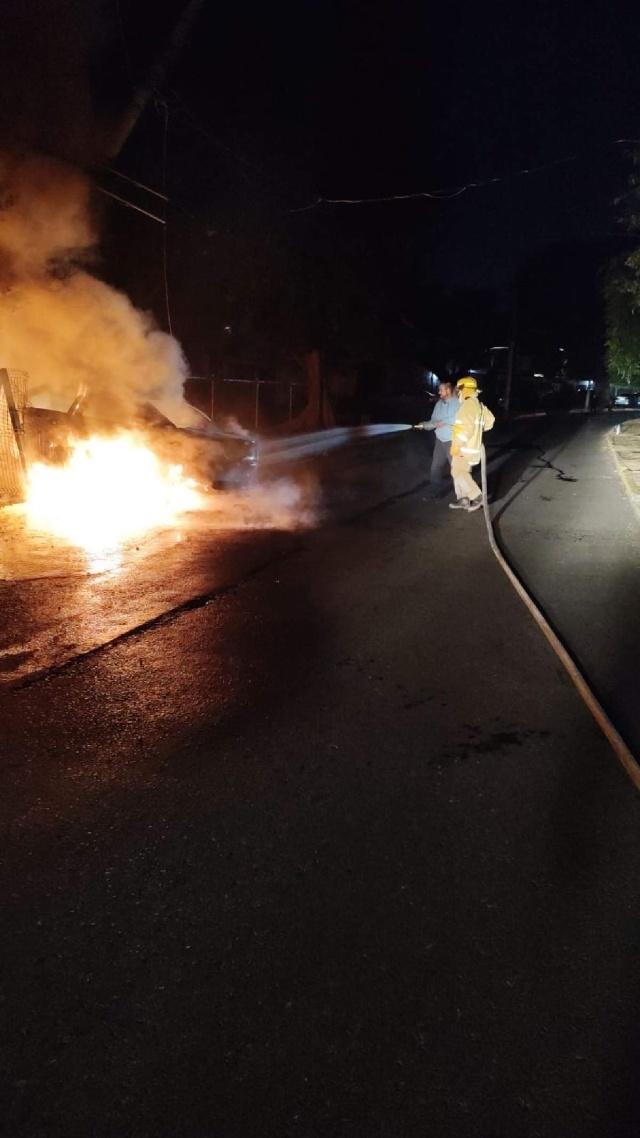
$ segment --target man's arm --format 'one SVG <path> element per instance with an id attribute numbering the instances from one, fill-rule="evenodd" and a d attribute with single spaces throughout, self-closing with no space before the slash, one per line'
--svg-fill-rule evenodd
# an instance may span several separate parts
<path id="1" fill-rule="evenodd" d="M 439 399 L 433 409 L 431 418 L 415 425 L 416 429 L 431 431 L 436 429 L 438 427 L 444 425 L 440 418 L 441 412 L 441 402 Z"/>

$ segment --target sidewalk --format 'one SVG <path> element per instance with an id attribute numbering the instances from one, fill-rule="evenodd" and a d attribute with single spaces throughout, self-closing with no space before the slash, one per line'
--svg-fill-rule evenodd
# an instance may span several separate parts
<path id="1" fill-rule="evenodd" d="M 636 510 L 640 513 L 640 420 L 636 418 L 622 422 L 613 428 L 609 440 L 623 481 Z"/>
<path id="2" fill-rule="evenodd" d="M 640 657 L 640 609 L 637 602 L 640 580 L 638 553 L 640 523 L 633 509 L 638 473 L 633 468 L 640 453 L 640 421 L 631 422 L 616 436 L 610 415 L 585 417 L 572 433 L 563 433 L 562 424 L 551 428 L 544 447 L 537 453 L 533 450 L 520 476 L 504 499 L 496 504 L 497 527 L 502 548 L 589 679 L 591 686 L 636 755 L 640 757 L 640 708 L 638 704 L 637 662 Z"/>

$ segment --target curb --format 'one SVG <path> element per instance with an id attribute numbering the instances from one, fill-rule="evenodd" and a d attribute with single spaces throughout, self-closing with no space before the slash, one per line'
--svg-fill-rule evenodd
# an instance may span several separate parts
<path id="1" fill-rule="evenodd" d="M 622 737 L 592 689 L 573 657 L 502 552 L 497 540 L 488 504 L 486 458 L 484 446 L 481 451 L 482 494 L 484 519 L 490 547 L 497 561 L 543 634 L 558 659 L 565 670 L 583 702 L 605 737 L 636 790 L 640 791 L 640 763 Z"/>
<path id="2" fill-rule="evenodd" d="M 640 522 L 640 493 L 630 473 L 623 464 L 613 440 L 613 430 L 606 435 L 607 442 L 613 458 L 618 473 L 633 510 L 636 514 Z"/>

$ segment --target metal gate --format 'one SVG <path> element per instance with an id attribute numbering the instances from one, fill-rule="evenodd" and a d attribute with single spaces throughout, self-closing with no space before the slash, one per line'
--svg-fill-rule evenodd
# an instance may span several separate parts
<path id="1" fill-rule="evenodd" d="M 20 500 L 24 497 L 26 465 L 24 451 L 24 414 L 27 403 L 28 381 L 27 373 L 11 369 L 0 368 L 0 505 Z"/>

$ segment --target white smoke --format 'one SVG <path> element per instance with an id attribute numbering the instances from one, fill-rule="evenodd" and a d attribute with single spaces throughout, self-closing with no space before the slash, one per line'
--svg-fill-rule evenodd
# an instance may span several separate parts
<path id="1" fill-rule="evenodd" d="M 26 370 L 29 375 L 31 400 L 37 405 L 61 410 L 68 408 L 80 389 L 87 387 L 89 412 L 97 417 L 116 418 L 124 424 L 140 403 L 150 401 L 160 405 L 171 418 L 183 411 L 182 385 L 187 369 L 178 341 L 156 328 L 150 316 L 135 309 L 127 297 L 84 271 L 77 271 L 66 279 L 40 278 L 21 282 L 0 298 L 0 355 L 5 366 Z"/>
<path id="2" fill-rule="evenodd" d="M 124 424 L 143 402 L 152 402 L 181 425 L 198 424 L 199 417 L 182 397 L 187 365 L 177 340 L 158 329 L 151 315 L 137 311 L 127 297 L 80 267 L 94 249 L 97 237 L 91 214 L 89 182 L 79 171 L 60 162 L 38 156 L 18 157 L 6 154 L 0 158 L 0 365 L 28 372 L 32 401 L 40 406 L 66 410 L 81 388 L 87 391 L 87 405 L 93 416 L 117 419 Z"/>
<path id="3" fill-rule="evenodd" d="M 317 524 L 319 517 L 319 491 L 316 483 L 310 479 L 295 481 L 286 477 L 264 484 L 257 484 L 242 492 L 227 491 L 210 495 L 201 505 L 201 515 L 197 523 L 200 528 L 202 517 L 215 528 L 222 530 L 253 529 L 274 529 L 291 531 L 309 528 Z"/>
<path id="4" fill-rule="evenodd" d="M 81 391 L 86 397 L 81 409 L 90 421 L 132 428 L 142 404 L 152 403 L 178 426 L 203 427 L 202 416 L 185 401 L 182 388 L 188 368 L 179 342 L 159 329 L 151 314 L 137 310 L 127 296 L 92 275 L 87 268 L 96 248 L 97 230 L 93 220 L 90 182 L 78 169 L 49 158 L 0 152 L 0 367 L 28 372 L 31 404 L 53 410 L 67 410 Z M 313 484 L 297 479 L 255 486 L 246 494 L 208 494 L 199 521 L 221 529 L 273 527 L 291 529 L 314 524 L 318 497 Z M 217 446 L 223 459 L 223 442 L 175 433 L 154 432 L 148 443 L 166 462 L 183 464 L 186 473 L 206 487 Z M 224 425 L 233 434 L 249 436 L 234 419 Z"/>

